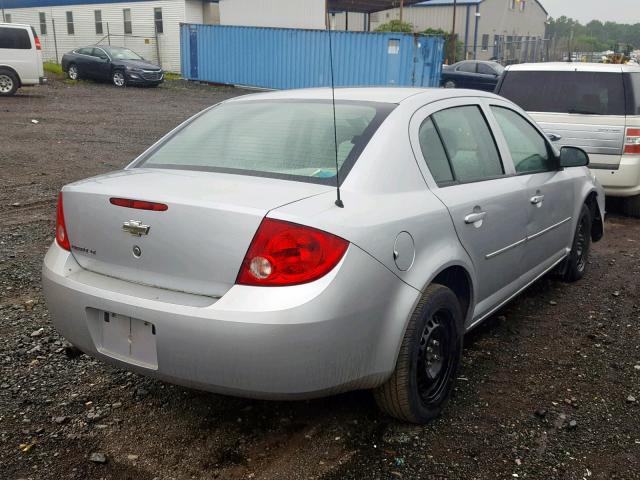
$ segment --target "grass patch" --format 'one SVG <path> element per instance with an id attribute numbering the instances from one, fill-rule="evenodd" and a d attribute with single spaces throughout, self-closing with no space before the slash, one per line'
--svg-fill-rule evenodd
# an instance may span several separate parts
<path id="1" fill-rule="evenodd" d="M 58 76 L 63 76 L 64 74 L 61 65 L 51 62 L 44 62 L 44 71 Z"/>
<path id="2" fill-rule="evenodd" d="M 165 79 L 171 81 L 180 80 L 183 78 L 178 74 L 169 72 L 165 72 L 165 76 L 164 74 Z"/>

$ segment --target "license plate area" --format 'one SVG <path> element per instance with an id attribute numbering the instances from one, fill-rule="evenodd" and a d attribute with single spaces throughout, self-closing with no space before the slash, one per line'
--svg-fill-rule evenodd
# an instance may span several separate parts
<path id="1" fill-rule="evenodd" d="M 96 349 L 100 353 L 118 360 L 150 369 L 157 370 L 156 329 L 152 323 L 131 317 L 105 311 L 93 310 L 89 316 L 90 329 Z"/>

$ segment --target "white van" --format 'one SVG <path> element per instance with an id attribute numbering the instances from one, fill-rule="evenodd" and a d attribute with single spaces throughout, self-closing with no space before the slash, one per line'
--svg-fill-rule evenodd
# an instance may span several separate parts
<path id="1" fill-rule="evenodd" d="M 0 23 L 0 96 L 13 95 L 19 87 L 43 84 L 47 81 L 44 75 L 43 61 L 40 41 L 35 31 L 30 25 L 6 23 Z"/>
<path id="2" fill-rule="evenodd" d="M 514 65 L 507 67 L 500 82 L 496 88 L 496 93 L 510 99 L 528 112 L 545 131 L 558 147 L 568 145 L 583 148 L 590 156 L 590 169 L 604 187 L 607 196 L 624 197 L 626 214 L 640 218 L 640 65 L 626 65 L 577 63 L 540 63 Z"/>

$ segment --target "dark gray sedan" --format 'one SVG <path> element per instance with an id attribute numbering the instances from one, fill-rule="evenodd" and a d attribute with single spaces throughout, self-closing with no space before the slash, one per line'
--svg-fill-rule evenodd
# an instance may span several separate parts
<path id="1" fill-rule="evenodd" d="M 77 49 L 64 55 L 62 59 L 62 68 L 71 80 L 88 79 L 110 81 L 117 87 L 123 87 L 127 85 L 135 85 L 156 86 L 164 81 L 164 73 L 160 66 L 153 64 L 128 48 L 105 46 L 90 46 Z"/>
<path id="2" fill-rule="evenodd" d="M 449 66 L 444 66 L 441 77 L 441 86 L 448 88 L 467 88 L 486 91 L 493 92 L 504 70 L 503 66 L 496 62 L 490 61 L 481 61 L 470 60 L 459 62 Z"/>

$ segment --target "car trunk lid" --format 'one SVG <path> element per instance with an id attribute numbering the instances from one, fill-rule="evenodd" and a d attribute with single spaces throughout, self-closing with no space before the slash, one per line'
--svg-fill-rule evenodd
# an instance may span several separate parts
<path id="1" fill-rule="evenodd" d="M 260 223 L 269 210 L 332 189 L 327 186 L 307 183 L 219 173 L 135 168 L 85 180 L 69 185 L 63 190 L 65 223 L 73 255 L 83 268 L 120 279 L 168 289 L 210 296 L 221 296 L 234 284 L 244 256 Z M 167 205 L 165 212 L 122 207 L 110 203 L 111 198 L 133 199 Z"/>

